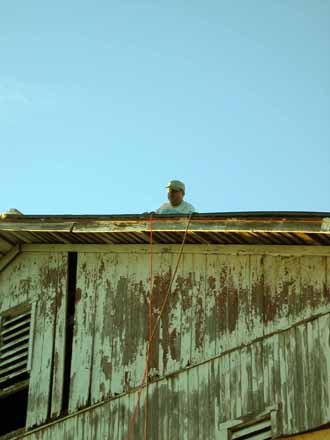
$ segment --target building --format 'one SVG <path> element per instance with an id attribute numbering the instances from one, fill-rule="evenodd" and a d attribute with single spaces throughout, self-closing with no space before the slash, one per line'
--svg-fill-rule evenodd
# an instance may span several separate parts
<path id="1" fill-rule="evenodd" d="M 84 439 L 212 440 L 285 438 L 292 435 L 294 439 L 330 439 L 330 251 L 330 213 L 230 213 L 226 214 L 194 214 L 190 219 L 186 216 L 40 216 L 4 215 L 0 220 L 0 437 L 34 440 L 53 439 Z M 141 384 L 146 366 L 146 356 L 150 332 L 153 332 L 148 368 L 148 380 Z"/>

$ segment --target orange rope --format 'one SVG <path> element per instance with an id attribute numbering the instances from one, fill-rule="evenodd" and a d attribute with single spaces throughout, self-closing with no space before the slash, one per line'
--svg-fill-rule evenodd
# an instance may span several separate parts
<path id="1" fill-rule="evenodd" d="M 153 329 L 152 328 L 152 293 L 153 281 L 152 272 L 153 268 L 152 264 L 153 260 L 153 234 L 152 223 L 153 219 L 151 212 L 150 219 L 150 235 L 149 258 L 149 269 L 150 273 L 149 277 L 150 283 L 150 296 L 148 313 L 149 323 L 149 329 L 146 363 L 143 376 L 139 388 L 137 401 L 134 408 L 133 413 L 129 422 L 127 440 L 130 440 L 133 427 L 145 380 L 147 380 L 147 391 L 145 413 L 144 436 L 144 440 L 147 438 L 147 426 L 148 384 L 148 376 L 150 365 L 151 345 L 154 337 L 157 330 L 168 299 L 170 294 L 172 285 L 176 275 L 182 255 L 185 242 L 188 230 L 191 220 L 193 214 L 190 214 L 185 231 L 176 266 L 171 279 L 159 314 Z"/>

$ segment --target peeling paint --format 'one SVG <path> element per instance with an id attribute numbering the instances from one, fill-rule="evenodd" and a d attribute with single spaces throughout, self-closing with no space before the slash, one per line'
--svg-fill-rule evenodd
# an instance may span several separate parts
<path id="1" fill-rule="evenodd" d="M 330 295 L 329 256 L 240 255 L 204 254 L 199 254 L 185 254 L 180 265 L 152 345 L 149 393 L 150 431 L 156 439 L 174 438 L 177 431 L 179 438 L 217 438 L 220 424 L 238 417 L 242 419 L 266 410 L 267 406 L 278 404 L 278 433 L 292 434 L 330 422 Z M 108 429 L 110 438 L 123 439 L 136 397 L 136 388 L 142 379 L 148 338 L 149 266 L 147 254 L 134 254 L 134 247 L 131 253 L 79 253 L 75 299 L 76 305 L 70 403 L 70 413 L 74 414 L 80 408 L 109 399 L 102 410 L 93 408 L 92 413 L 50 428 L 48 435 L 53 438 L 81 438 L 68 432 L 88 432 L 89 438 L 96 438 L 93 433 Z M 23 254 L 0 276 L 0 292 L 11 293 L 0 299 L 2 310 L 33 299 L 38 299 L 28 420 L 29 427 L 43 424 L 47 420 L 51 391 L 54 399 L 61 399 L 61 373 L 64 342 L 66 271 L 66 260 L 46 254 Z M 155 254 L 152 292 L 153 326 L 157 322 L 173 273 L 176 255 Z M 140 405 L 135 438 L 141 438 L 144 413 Z M 43 438 L 42 434 L 31 434 L 30 439 Z M 50 390 L 52 381 L 57 384 Z"/>

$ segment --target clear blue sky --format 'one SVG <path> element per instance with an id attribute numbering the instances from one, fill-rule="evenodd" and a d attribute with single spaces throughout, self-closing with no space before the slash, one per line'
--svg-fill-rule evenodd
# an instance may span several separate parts
<path id="1" fill-rule="evenodd" d="M 330 0 L 232 0 L 72 1 L 32 1 L 4 0 L 0 6 L 0 159 L 1 182 L 0 213 L 14 206 L 27 214 L 108 214 L 137 213 L 154 210 L 166 199 L 165 185 L 169 179 L 182 179 L 187 185 L 186 200 L 194 204 L 199 212 L 281 210 L 330 211 Z"/>

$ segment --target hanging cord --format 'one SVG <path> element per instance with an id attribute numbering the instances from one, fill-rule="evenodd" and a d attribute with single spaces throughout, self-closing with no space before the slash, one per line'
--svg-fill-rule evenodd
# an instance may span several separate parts
<path id="1" fill-rule="evenodd" d="M 192 212 L 189 216 L 183 239 L 174 271 L 171 279 L 159 314 L 152 331 L 152 270 L 153 250 L 152 233 L 153 235 L 152 224 L 153 219 L 151 213 L 150 220 L 150 244 L 149 248 L 150 250 L 149 254 L 150 282 L 150 296 L 148 313 L 149 323 L 149 337 L 147 349 L 146 363 L 143 376 L 139 387 L 138 396 L 131 418 L 129 422 L 127 440 L 130 440 L 133 427 L 142 392 L 146 380 L 147 378 L 147 389 L 145 413 L 144 436 L 144 440 L 147 438 L 147 428 L 148 388 L 148 376 L 150 363 L 151 345 L 158 327 L 166 305 L 170 294 L 172 285 L 174 280 L 180 263 L 187 234 L 193 213 Z"/>

